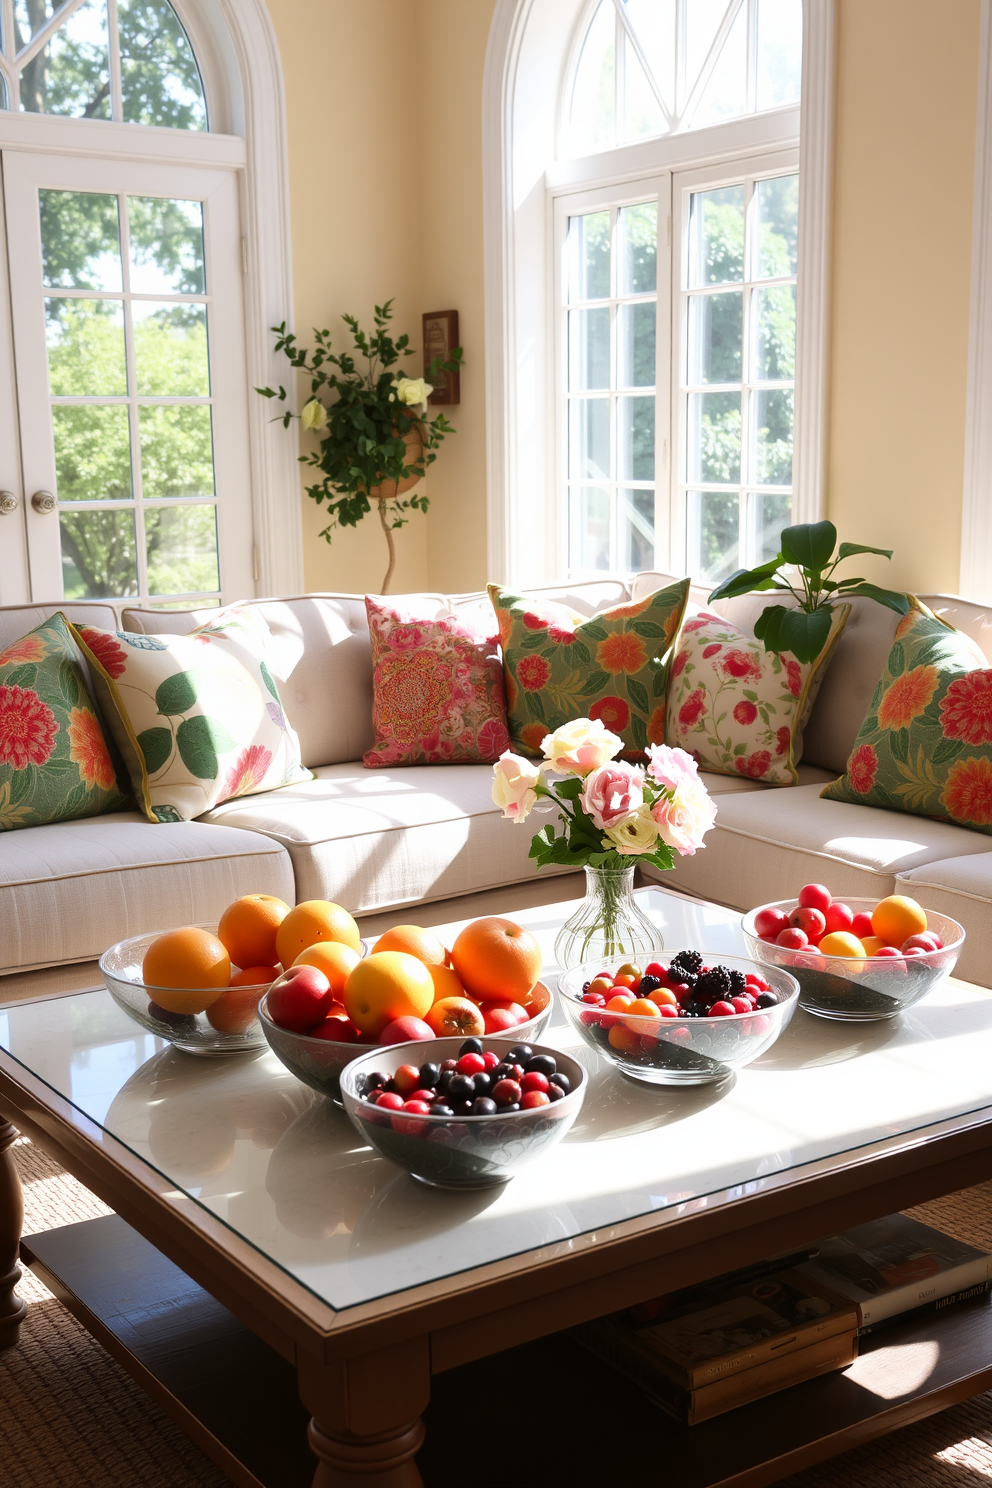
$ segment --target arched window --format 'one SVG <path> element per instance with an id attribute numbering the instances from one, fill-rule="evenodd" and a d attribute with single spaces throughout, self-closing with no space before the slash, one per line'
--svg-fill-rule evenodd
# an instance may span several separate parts
<path id="1" fill-rule="evenodd" d="M 288 310 L 288 270 L 258 222 L 286 210 L 284 186 L 265 204 L 279 161 L 247 152 L 244 125 L 245 78 L 223 75 L 224 46 L 211 49 L 224 15 L 211 0 L 0 0 L 0 162 L 3 185 L 0 243 L 0 486 L 15 494 L 0 515 L 0 599 L 134 599 L 160 607 L 215 604 L 255 592 L 268 531 L 279 524 L 290 539 L 299 532 L 295 481 L 282 492 L 283 511 L 273 512 L 270 448 L 250 387 L 268 379 L 267 327 Z M 274 40 L 265 51 L 267 18 L 261 0 L 239 0 L 232 23 L 246 29 L 241 50 L 268 69 L 270 119 L 257 121 L 281 142 L 281 91 Z M 263 577 L 271 588 L 291 587 L 299 574 L 284 536 L 275 556 Z M 207 54 L 203 76 L 191 35 Z M 266 94 L 265 77 L 252 79 L 256 93 Z"/>
<path id="2" fill-rule="evenodd" d="M 489 244 L 491 417 L 500 421 L 491 442 L 492 566 L 515 582 L 654 568 L 713 581 L 772 552 L 782 524 L 817 514 L 820 498 L 826 175 L 832 0 L 804 8 L 803 0 L 537 0 L 528 6 L 498 2 L 487 72 L 491 229 Z M 818 165 L 812 192 L 802 184 L 801 157 L 811 142 Z M 558 98 L 550 98 L 546 80 L 558 69 Z"/>

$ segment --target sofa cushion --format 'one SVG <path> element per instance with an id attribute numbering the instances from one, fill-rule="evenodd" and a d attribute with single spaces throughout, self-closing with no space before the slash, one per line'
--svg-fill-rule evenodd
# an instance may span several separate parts
<path id="1" fill-rule="evenodd" d="M 235 825 L 266 834 L 284 845 L 293 859 L 298 900 L 329 898 L 357 914 L 519 882 L 537 871 L 527 854 L 535 828 L 505 821 L 491 799 L 492 767 L 488 765 L 431 765 L 367 771 L 356 763 L 317 768 L 315 780 L 274 792 L 225 803 L 203 817 L 203 822 Z"/>
<path id="2" fill-rule="evenodd" d="M 951 916 L 963 925 L 967 937 L 954 973 L 983 986 L 992 986 L 992 852 L 986 852 L 933 861 L 898 875 L 895 890 L 915 898 L 925 907 Z"/>
<path id="3" fill-rule="evenodd" d="M 882 896 L 892 892 L 896 874 L 957 854 L 988 852 L 987 839 L 952 825 L 846 803 L 822 800 L 816 784 L 789 789 L 725 794 L 717 797 L 717 821 L 699 854 L 679 860 L 673 873 L 662 878 L 699 895 L 746 911 L 760 903 L 792 897 L 809 881 L 825 881 L 837 898 L 847 895 Z"/>
<path id="4" fill-rule="evenodd" d="M 151 825 L 137 811 L 29 828 L 5 836 L 0 862 L 0 973 L 96 958 L 117 940 L 137 933 L 217 920 L 227 904 L 248 893 L 261 892 L 296 901 L 291 861 L 284 848 L 269 838 L 229 827 L 208 827 L 196 822 Z"/>
<path id="5" fill-rule="evenodd" d="M 19 606 L 0 606 L 0 650 L 58 612 L 75 624 L 83 625 L 87 624 L 110 629 L 117 628 L 118 618 L 112 605 L 94 602 L 74 604 L 59 602 L 51 604 L 31 604 Z"/>
<path id="6" fill-rule="evenodd" d="M 741 775 L 723 775 L 700 769 L 699 777 L 711 795 L 773 790 L 779 788 Z M 814 785 L 822 786 L 836 779 L 834 772 L 802 763 L 797 767 L 798 785 Z"/>

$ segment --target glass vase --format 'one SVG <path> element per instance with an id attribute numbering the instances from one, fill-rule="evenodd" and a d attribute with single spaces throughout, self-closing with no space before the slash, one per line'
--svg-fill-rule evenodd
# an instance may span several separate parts
<path id="1" fill-rule="evenodd" d="M 561 971 L 606 957 L 622 955 L 636 961 L 648 959 L 665 949 L 661 932 L 639 909 L 633 896 L 634 865 L 620 869 L 585 867 L 586 895 L 578 910 L 565 922 L 555 941 L 555 957 Z"/>

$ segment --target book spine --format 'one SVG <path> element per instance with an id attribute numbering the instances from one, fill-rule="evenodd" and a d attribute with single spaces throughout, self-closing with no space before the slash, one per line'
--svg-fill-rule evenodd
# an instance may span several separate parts
<path id="1" fill-rule="evenodd" d="M 865 1327 L 905 1313 L 992 1279 L 992 1256 L 983 1254 L 924 1281 L 897 1288 L 881 1296 L 864 1300 L 860 1304 L 860 1326 Z"/>
<path id="2" fill-rule="evenodd" d="M 700 1424 L 714 1417 L 823 1374 L 847 1367 L 857 1356 L 857 1336 L 849 1333 L 827 1339 L 779 1360 L 774 1360 L 732 1377 L 692 1391 L 683 1390 L 666 1379 L 658 1378 L 641 1384 L 646 1394 L 667 1412 L 689 1426 Z"/>
<path id="3" fill-rule="evenodd" d="M 992 1287 L 992 1281 L 986 1280 L 970 1287 L 964 1288 L 947 1296 L 933 1299 L 904 1313 L 894 1315 L 859 1327 L 859 1338 L 883 1332 L 904 1322 L 924 1316 L 938 1313 L 958 1303 L 981 1297 L 987 1297 Z"/>

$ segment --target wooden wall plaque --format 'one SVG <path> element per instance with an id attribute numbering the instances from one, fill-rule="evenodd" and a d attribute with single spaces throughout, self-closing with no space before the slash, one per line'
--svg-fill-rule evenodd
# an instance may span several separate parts
<path id="1" fill-rule="evenodd" d="M 447 359 L 459 343 L 458 310 L 453 310 L 423 313 L 423 352 L 425 376 L 432 361 L 436 358 Z M 431 405 L 457 405 L 460 401 L 460 372 L 438 372 L 429 378 L 435 388 L 429 399 Z"/>

